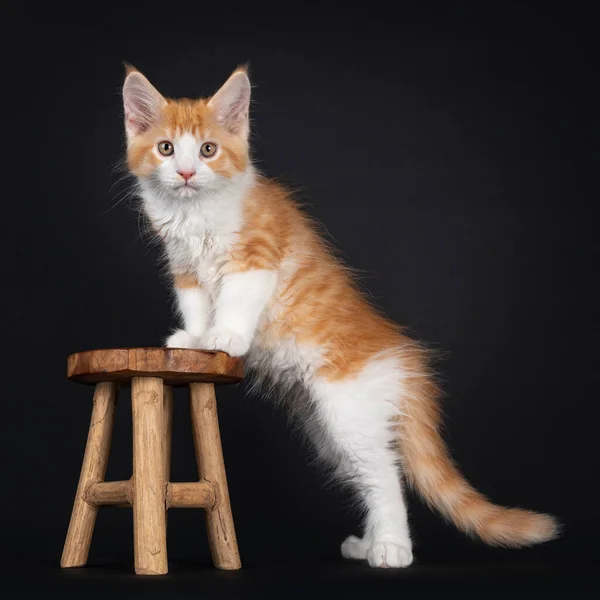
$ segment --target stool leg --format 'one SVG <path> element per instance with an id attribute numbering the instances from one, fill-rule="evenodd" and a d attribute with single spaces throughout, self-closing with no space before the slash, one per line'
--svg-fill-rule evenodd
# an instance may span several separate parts
<path id="1" fill-rule="evenodd" d="M 170 482 L 171 455 L 172 435 L 173 407 L 173 388 L 164 384 L 163 395 L 163 418 L 164 436 L 163 441 L 164 445 L 163 450 L 164 472 L 165 481 Z"/>
<path id="2" fill-rule="evenodd" d="M 173 388 L 164 384 L 163 397 L 163 452 L 162 450 L 163 460 L 164 478 L 167 484 L 170 482 L 171 459 L 172 437 L 173 407 Z M 165 517 L 168 523 L 168 510 Z"/>
<path id="3" fill-rule="evenodd" d="M 80 477 L 70 522 L 61 560 L 61 567 L 66 568 L 86 565 L 98 508 L 85 501 L 85 494 L 90 484 L 103 481 L 106 473 L 114 420 L 114 412 L 117 394 L 117 384 L 113 382 L 103 382 L 97 384 L 95 389 L 91 419 Z"/>
<path id="4" fill-rule="evenodd" d="M 164 470 L 163 383 L 162 379 L 153 377 L 134 377 L 131 384 L 133 424 L 133 502 L 134 524 L 134 554 L 135 570 L 137 574 L 155 575 L 168 573 L 166 539 L 166 483 Z"/>
<path id="5" fill-rule="evenodd" d="M 190 400 L 193 434 L 200 478 L 208 481 L 213 484 L 216 494 L 216 502 L 214 507 L 206 512 L 207 531 L 213 562 L 217 568 L 231 570 L 240 569 L 241 565 L 231 508 L 221 444 L 214 384 L 190 383 Z"/>

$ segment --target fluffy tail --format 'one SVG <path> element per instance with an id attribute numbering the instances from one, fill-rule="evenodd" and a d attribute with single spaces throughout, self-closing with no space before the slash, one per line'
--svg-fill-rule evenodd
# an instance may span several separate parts
<path id="1" fill-rule="evenodd" d="M 405 473 L 410 484 L 419 492 L 429 505 L 433 507 L 465 533 L 478 537 L 490 545 L 512 547 L 526 546 L 550 540 L 558 536 L 558 525 L 554 518 L 548 515 L 515 508 L 508 508 L 495 505 L 468 483 L 453 463 L 439 431 L 441 416 L 439 404 L 439 390 L 428 370 L 424 351 L 411 343 L 408 352 L 401 358 L 408 377 L 406 381 L 407 392 L 403 399 L 400 427 L 400 446 Z"/>

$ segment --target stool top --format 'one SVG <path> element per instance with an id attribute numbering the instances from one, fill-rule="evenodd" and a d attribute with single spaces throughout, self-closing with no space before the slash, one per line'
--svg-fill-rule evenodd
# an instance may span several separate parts
<path id="1" fill-rule="evenodd" d="M 170 348 L 152 348 L 132 348 L 100 349 L 74 353 L 68 357 L 67 377 L 73 381 L 92 385 L 106 381 L 129 381 L 134 377 L 161 377 L 165 384 L 175 386 L 198 382 L 223 384 L 240 382 L 244 374 L 243 358 L 234 358 L 223 352 Z"/>

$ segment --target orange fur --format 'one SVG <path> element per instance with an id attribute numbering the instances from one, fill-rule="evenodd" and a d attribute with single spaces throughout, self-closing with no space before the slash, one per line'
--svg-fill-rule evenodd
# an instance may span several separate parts
<path id="1" fill-rule="evenodd" d="M 356 372 L 377 353 L 396 346 L 401 342 L 400 328 L 377 313 L 369 304 L 354 283 L 348 271 L 332 254 L 309 220 L 298 208 L 284 188 L 269 180 L 260 177 L 252 192 L 246 199 L 243 227 L 228 266 L 228 271 L 243 271 L 251 269 L 266 269 L 279 270 L 285 258 L 293 248 L 297 269 L 281 294 L 281 300 L 288 308 L 277 322 L 269 324 L 271 334 L 293 338 L 302 343 L 322 345 L 327 348 L 319 375 L 331 380 L 344 378 Z"/>
<path id="2" fill-rule="evenodd" d="M 439 431 L 441 422 L 440 394 L 429 366 L 429 358 L 425 349 L 415 341 L 403 335 L 400 327 L 377 313 L 360 292 L 346 268 L 333 256 L 308 219 L 299 210 L 284 190 L 273 182 L 261 179 L 247 200 L 245 226 L 241 231 L 240 242 L 233 252 L 232 270 L 278 269 L 291 248 L 297 255 L 298 268 L 281 294 L 280 301 L 289 308 L 276 322 L 267 324 L 264 334 L 295 338 L 300 342 L 325 347 L 324 364 L 317 374 L 329 380 L 348 378 L 358 373 L 368 360 L 385 351 L 396 353 L 406 375 L 406 390 L 402 402 L 403 417 L 398 421 L 399 443 L 407 477 L 427 501 L 466 533 L 477 535 L 491 545 L 519 546 L 552 539 L 557 533 L 557 525 L 552 517 L 525 510 L 504 508 L 491 503 L 468 483 L 453 464 Z"/>
<path id="3" fill-rule="evenodd" d="M 196 276 L 192 274 L 187 273 L 185 274 L 174 274 L 174 287 L 182 289 L 185 289 L 197 287 L 202 287 Z"/>
<path id="4" fill-rule="evenodd" d="M 348 271 L 332 254 L 307 217 L 301 213 L 284 189 L 271 181 L 260 179 L 247 200 L 244 227 L 240 233 L 240 242 L 232 253 L 231 270 L 280 269 L 285 256 L 293 249 L 299 266 L 280 295 L 280 302 L 288 307 L 278 319 L 266 325 L 259 335 L 295 338 L 299 342 L 325 347 L 324 363 L 317 374 L 329 380 L 348 378 L 358 373 L 368 360 L 385 351 L 396 353 L 406 375 L 406 390 L 402 402 L 403 417 L 398 423 L 399 443 L 407 477 L 427 501 L 466 533 L 476 535 L 491 545 L 521 546 L 551 539 L 557 535 L 557 525 L 552 517 L 524 510 L 506 508 L 494 505 L 468 483 L 453 464 L 439 431 L 441 419 L 438 388 L 430 370 L 428 352 L 418 343 L 402 334 L 401 328 L 376 312 L 358 289 Z"/>
<path id="5" fill-rule="evenodd" d="M 518 547 L 548 540 L 556 537 L 559 528 L 553 518 L 547 515 L 519 509 L 502 507 L 493 504 L 466 481 L 451 460 L 444 442 L 439 432 L 441 421 L 439 398 L 440 393 L 428 366 L 426 353 L 414 342 L 410 342 L 402 356 L 403 364 L 408 373 L 412 374 L 407 381 L 408 392 L 405 397 L 402 409 L 403 417 L 398 421 L 399 440 L 402 458 L 408 480 L 431 506 L 435 507 L 465 533 L 477 536 L 490 545 Z"/>
<path id="6" fill-rule="evenodd" d="M 268 312 L 276 316 L 264 322 L 257 334 L 258 343 L 287 338 L 323 349 L 322 364 L 316 376 L 332 381 L 348 378 L 359 373 L 369 360 L 385 352 L 396 355 L 405 376 L 401 408 L 403 415 L 397 422 L 398 440 L 407 479 L 416 487 L 426 500 L 465 532 L 477 535 L 489 544 L 515 546 L 548 540 L 556 535 L 557 527 L 552 517 L 518 509 L 509 509 L 493 505 L 464 479 L 452 462 L 439 432 L 441 417 L 438 388 L 431 372 L 427 353 L 418 343 L 404 335 L 401 328 L 377 312 L 364 297 L 349 272 L 333 254 L 308 217 L 299 209 L 286 190 L 274 181 L 259 176 L 243 204 L 243 225 L 224 269 L 224 273 L 263 269 L 285 273 L 287 259 L 293 256 L 294 265 Z M 207 100 L 167 100 L 161 120 L 150 129 L 129 142 L 128 151 L 129 167 L 134 174 L 147 175 L 155 168 L 161 158 L 157 155 L 156 143 L 180 132 L 189 132 L 219 144 L 222 150 L 217 159 L 206 161 L 214 171 L 228 178 L 245 170 L 249 163 L 247 140 L 228 133 L 215 119 Z M 199 285 L 194 275 L 175 275 L 175 287 L 184 288 Z"/>

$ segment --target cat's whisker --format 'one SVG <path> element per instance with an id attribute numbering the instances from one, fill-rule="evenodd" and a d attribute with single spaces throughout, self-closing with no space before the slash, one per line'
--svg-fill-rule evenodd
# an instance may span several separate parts
<path id="1" fill-rule="evenodd" d="M 105 215 L 111 211 L 124 201 L 128 201 L 136 195 L 138 188 L 136 184 L 133 184 L 130 188 L 123 191 L 118 194 L 115 202 L 111 206 L 101 213 L 101 217 Z"/>
<path id="2" fill-rule="evenodd" d="M 137 182 L 135 180 L 129 172 L 125 172 L 115 181 L 114 181 L 109 189 L 109 194 L 111 193 L 115 186 L 121 183 L 122 181 L 134 179 L 133 180 L 131 185 L 133 185 L 137 186 Z"/>

